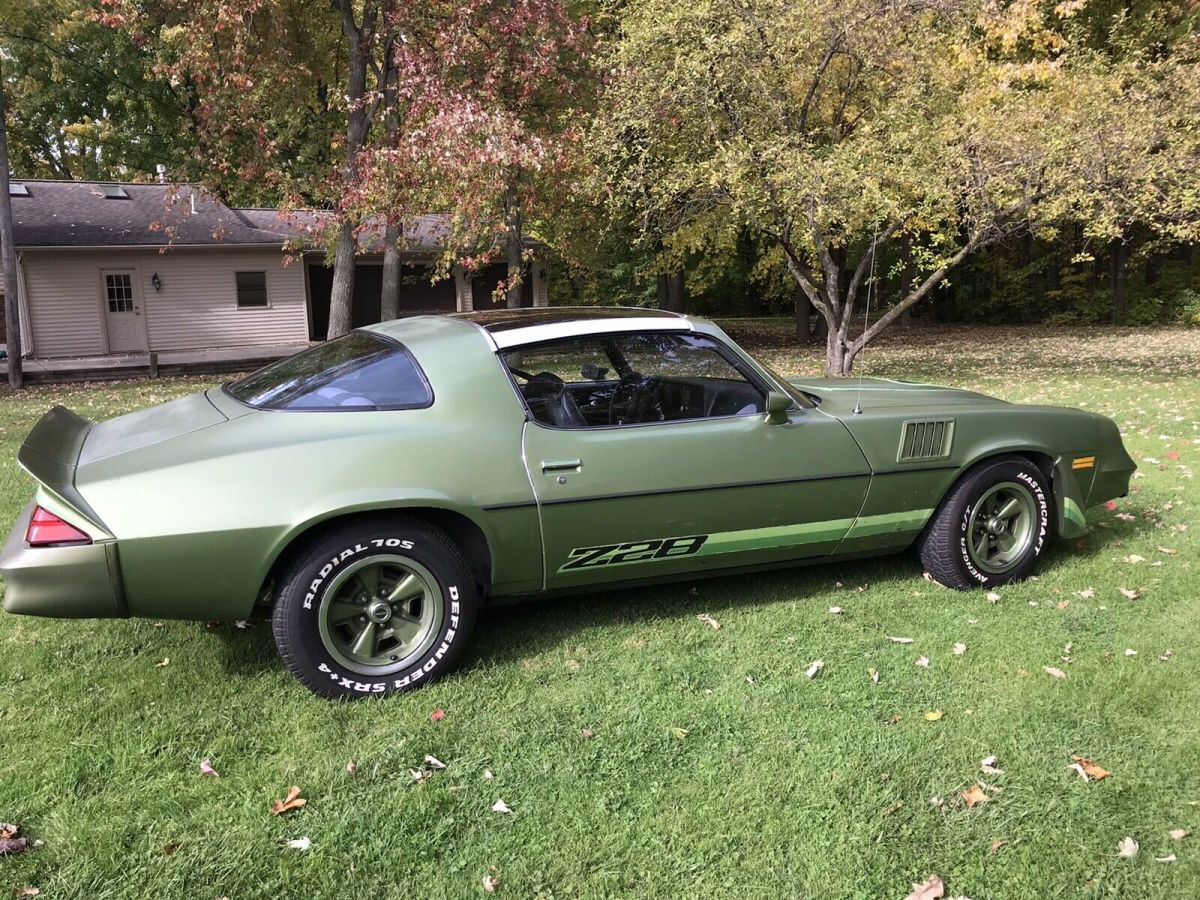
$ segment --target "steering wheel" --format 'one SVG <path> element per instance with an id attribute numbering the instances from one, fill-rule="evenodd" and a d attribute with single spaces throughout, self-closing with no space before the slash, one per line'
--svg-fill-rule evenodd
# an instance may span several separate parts
<path id="1" fill-rule="evenodd" d="M 652 376 L 646 376 L 632 372 L 622 376 L 609 404 L 609 424 L 619 424 L 618 420 L 623 418 L 627 421 L 640 422 L 647 421 L 651 412 L 658 421 L 666 420 L 665 414 L 655 395 L 658 380 Z"/>

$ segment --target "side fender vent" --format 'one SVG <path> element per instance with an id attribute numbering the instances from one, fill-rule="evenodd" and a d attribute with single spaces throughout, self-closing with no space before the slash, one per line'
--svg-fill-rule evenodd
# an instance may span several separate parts
<path id="1" fill-rule="evenodd" d="M 911 462 L 947 459 L 950 455 L 953 441 L 954 419 L 938 419 L 936 420 L 917 420 L 907 421 L 903 424 L 897 462 Z"/>

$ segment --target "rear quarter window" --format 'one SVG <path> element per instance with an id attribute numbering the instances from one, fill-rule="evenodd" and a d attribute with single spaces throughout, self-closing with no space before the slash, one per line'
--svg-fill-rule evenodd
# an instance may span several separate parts
<path id="1" fill-rule="evenodd" d="M 305 411 L 347 411 L 411 409 L 429 407 L 433 401 L 433 392 L 417 361 L 405 346 L 391 338 L 370 331 L 356 331 L 346 336 L 313 347 L 267 366 L 225 386 L 226 392 L 241 402 L 259 409 Z"/>

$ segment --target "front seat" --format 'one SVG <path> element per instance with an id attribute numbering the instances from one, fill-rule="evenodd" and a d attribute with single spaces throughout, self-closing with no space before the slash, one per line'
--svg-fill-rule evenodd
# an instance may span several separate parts
<path id="1" fill-rule="evenodd" d="M 538 421 L 560 427 L 585 427 L 587 423 L 564 380 L 550 372 L 542 372 L 529 379 L 524 388 L 524 395 L 531 411 Z"/>

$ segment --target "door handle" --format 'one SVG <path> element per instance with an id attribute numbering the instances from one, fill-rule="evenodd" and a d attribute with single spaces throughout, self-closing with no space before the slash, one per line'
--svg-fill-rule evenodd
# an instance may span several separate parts
<path id="1" fill-rule="evenodd" d="M 550 473 L 570 471 L 579 471 L 582 466 L 581 459 L 573 459 L 546 461 L 542 461 L 541 465 L 543 473 L 549 474 Z"/>

